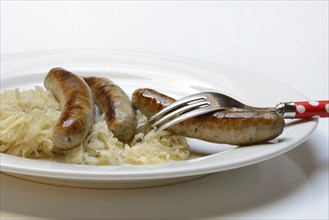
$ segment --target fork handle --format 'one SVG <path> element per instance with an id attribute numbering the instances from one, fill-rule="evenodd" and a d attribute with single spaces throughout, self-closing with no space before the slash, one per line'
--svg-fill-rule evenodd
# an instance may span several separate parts
<path id="1" fill-rule="evenodd" d="M 291 102 L 281 103 L 276 106 L 276 108 L 279 114 L 280 114 L 285 118 L 310 118 L 329 117 L 329 100 L 323 100 L 319 101 L 309 101 Z"/>

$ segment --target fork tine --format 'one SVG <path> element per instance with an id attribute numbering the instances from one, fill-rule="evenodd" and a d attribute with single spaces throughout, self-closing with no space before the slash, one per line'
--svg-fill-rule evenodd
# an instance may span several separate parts
<path id="1" fill-rule="evenodd" d="M 166 113 L 173 110 L 178 107 L 183 105 L 189 102 L 194 101 L 205 99 L 207 98 L 201 93 L 196 93 L 198 94 L 191 95 L 178 100 L 164 108 L 150 118 L 149 121 L 150 122 L 161 116 Z"/>
<path id="2" fill-rule="evenodd" d="M 192 110 L 198 107 L 207 106 L 209 106 L 211 102 L 202 100 L 201 101 L 190 103 L 192 104 L 187 104 L 187 105 L 177 109 L 169 113 L 151 125 L 156 126 L 169 119 L 175 117 L 173 116 L 177 116 L 181 113 L 187 112 Z"/>
<path id="3" fill-rule="evenodd" d="M 163 124 L 163 125 L 156 129 L 156 131 L 160 131 L 165 129 L 176 124 L 180 122 L 188 119 L 193 117 L 208 113 L 221 109 L 220 107 L 216 108 L 210 107 L 212 106 L 209 106 L 205 107 L 199 108 L 195 110 L 193 110 L 182 115 L 172 120 L 167 123 Z"/>

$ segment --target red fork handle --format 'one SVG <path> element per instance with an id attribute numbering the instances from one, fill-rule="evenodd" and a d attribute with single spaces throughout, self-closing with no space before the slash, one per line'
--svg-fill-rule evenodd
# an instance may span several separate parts
<path id="1" fill-rule="evenodd" d="M 313 117 L 317 118 L 322 117 L 329 117 L 329 100 L 323 100 L 321 101 L 311 101 L 293 102 L 293 103 L 296 109 L 296 113 L 294 118 L 309 118 Z"/>

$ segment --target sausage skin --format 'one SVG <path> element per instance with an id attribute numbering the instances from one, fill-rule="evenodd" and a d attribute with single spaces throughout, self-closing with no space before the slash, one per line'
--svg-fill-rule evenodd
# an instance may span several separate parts
<path id="1" fill-rule="evenodd" d="M 236 145 L 248 145 L 262 143 L 270 140 L 278 136 L 283 132 L 284 124 L 284 120 L 281 116 L 274 112 L 269 110 L 257 110 L 233 109 L 231 110 L 227 110 L 217 111 L 188 119 L 177 124 L 167 129 L 175 134 L 217 143 L 222 143 Z M 135 91 L 132 96 L 132 102 L 135 108 L 139 109 L 145 116 L 150 117 L 176 100 L 174 99 L 151 89 L 143 88 Z"/>
<path id="2" fill-rule="evenodd" d="M 95 107 L 91 91 L 85 81 L 81 78 L 72 73 L 61 68 L 53 68 L 48 73 L 44 81 L 45 88 L 49 90 L 61 104 L 61 115 L 56 125 L 52 139 L 55 147 L 60 150 L 68 150 L 78 146 L 88 134 L 95 119 Z"/>
<path id="3" fill-rule="evenodd" d="M 129 98 L 125 92 L 117 85 L 110 80 L 106 78 L 90 77 L 85 77 L 84 79 L 91 89 L 96 103 L 99 107 L 101 111 L 105 113 L 105 119 L 109 128 L 117 138 L 121 141 L 125 143 L 129 143 L 133 138 L 135 134 L 136 128 L 135 111 Z"/>

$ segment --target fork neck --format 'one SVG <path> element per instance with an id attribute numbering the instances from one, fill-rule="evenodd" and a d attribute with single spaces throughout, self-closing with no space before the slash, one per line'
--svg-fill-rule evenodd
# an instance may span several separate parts
<path id="1" fill-rule="evenodd" d="M 295 118 L 296 114 L 296 108 L 293 102 L 283 102 L 276 105 L 275 110 L 277 113 L 285 118 Z"/>

